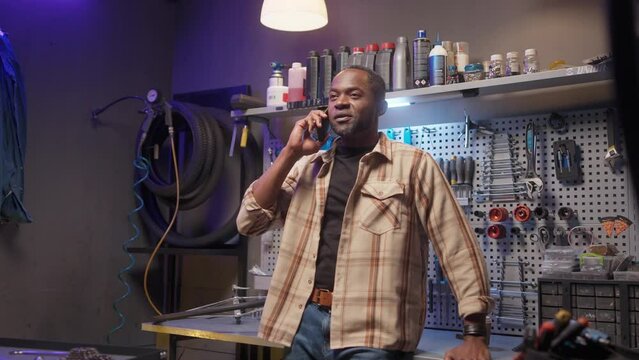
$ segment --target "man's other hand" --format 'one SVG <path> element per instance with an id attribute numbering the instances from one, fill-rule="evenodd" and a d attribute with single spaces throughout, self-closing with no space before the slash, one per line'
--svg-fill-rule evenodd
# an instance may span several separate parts
<path id="1" fill-rule="evenodd" d="M 444 360 L 490 360 L 491 358 L 488 348 L 483 337 L 466 336 L 462 344 L 448 351 L 444 356 Z"/>

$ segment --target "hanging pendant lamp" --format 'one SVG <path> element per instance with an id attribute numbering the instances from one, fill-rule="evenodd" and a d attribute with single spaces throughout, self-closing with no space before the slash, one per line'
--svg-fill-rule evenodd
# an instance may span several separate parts
<path id="1" fill-rule="evenodd" d="M 261 11 L 260 22 L 267 27 L 278 30 L 298 32 L 318 29 L 326 25 L 328 21 L 326 5 L 324 0 L 264 0 Z"/>

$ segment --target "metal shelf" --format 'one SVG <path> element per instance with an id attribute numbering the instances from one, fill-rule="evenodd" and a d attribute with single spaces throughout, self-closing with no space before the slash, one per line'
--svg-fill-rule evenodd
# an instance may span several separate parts
<path id="1" fill-rule="evenodd" d="M 612 82 L 613 76 L 611 66 L 608 62 L 596 65 L 585 65 L 563 69 L 544 71 L 543 72 L 469 82 L 439 86 L 390 92 L 386 93 L 386 99 L 411 104 L 416 104 L 496 94 L 507 94 L 515 92 L 531 90 L 542 90 L 546 93 L 561 89 L 567 86 L 573 86 L 599 83 L 609 86 Z M 235 118 L 242 117 L 247 117 L 251 120 L 264 121 L 283 118 L 305 116 L 311 108 L 287 109 L 283 107 L 262 107 L 252 109 L 231 111 L 231 116 Z"/>

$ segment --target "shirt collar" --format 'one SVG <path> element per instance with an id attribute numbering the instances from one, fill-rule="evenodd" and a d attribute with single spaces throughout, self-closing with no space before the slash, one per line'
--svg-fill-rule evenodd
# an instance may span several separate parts
<path id="1" fill-rule="evenodd" d="M 378 154 L 384 157 L 389 161 L 393 160 L 392 159 L 391 142 L 383 132 L 379 132 L 379 138 L 377 143 L 373 149 L 370 154 Z M 327 163 L 332 161 L 334 157 L 337 145 L 339 141 L 339 137 L 334 140 L 331 147 L 325 151 L 321 151 L 315 154 L 313 154 L 310 160 L 311 163 L 320 160 L 324 163 Z M 366 157 L 370 156 L 372 155 L 367 154 Z"/>

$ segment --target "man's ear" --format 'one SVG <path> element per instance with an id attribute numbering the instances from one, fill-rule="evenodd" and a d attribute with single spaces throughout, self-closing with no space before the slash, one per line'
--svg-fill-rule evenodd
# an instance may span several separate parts
<path id="1" fill-rule="evenodd" d="M 378 112 L 379 116 L 384 115 L 388 108 L 388 102 L 387 104 L 386 100 L 383 100 L 378 103 Z"/>

